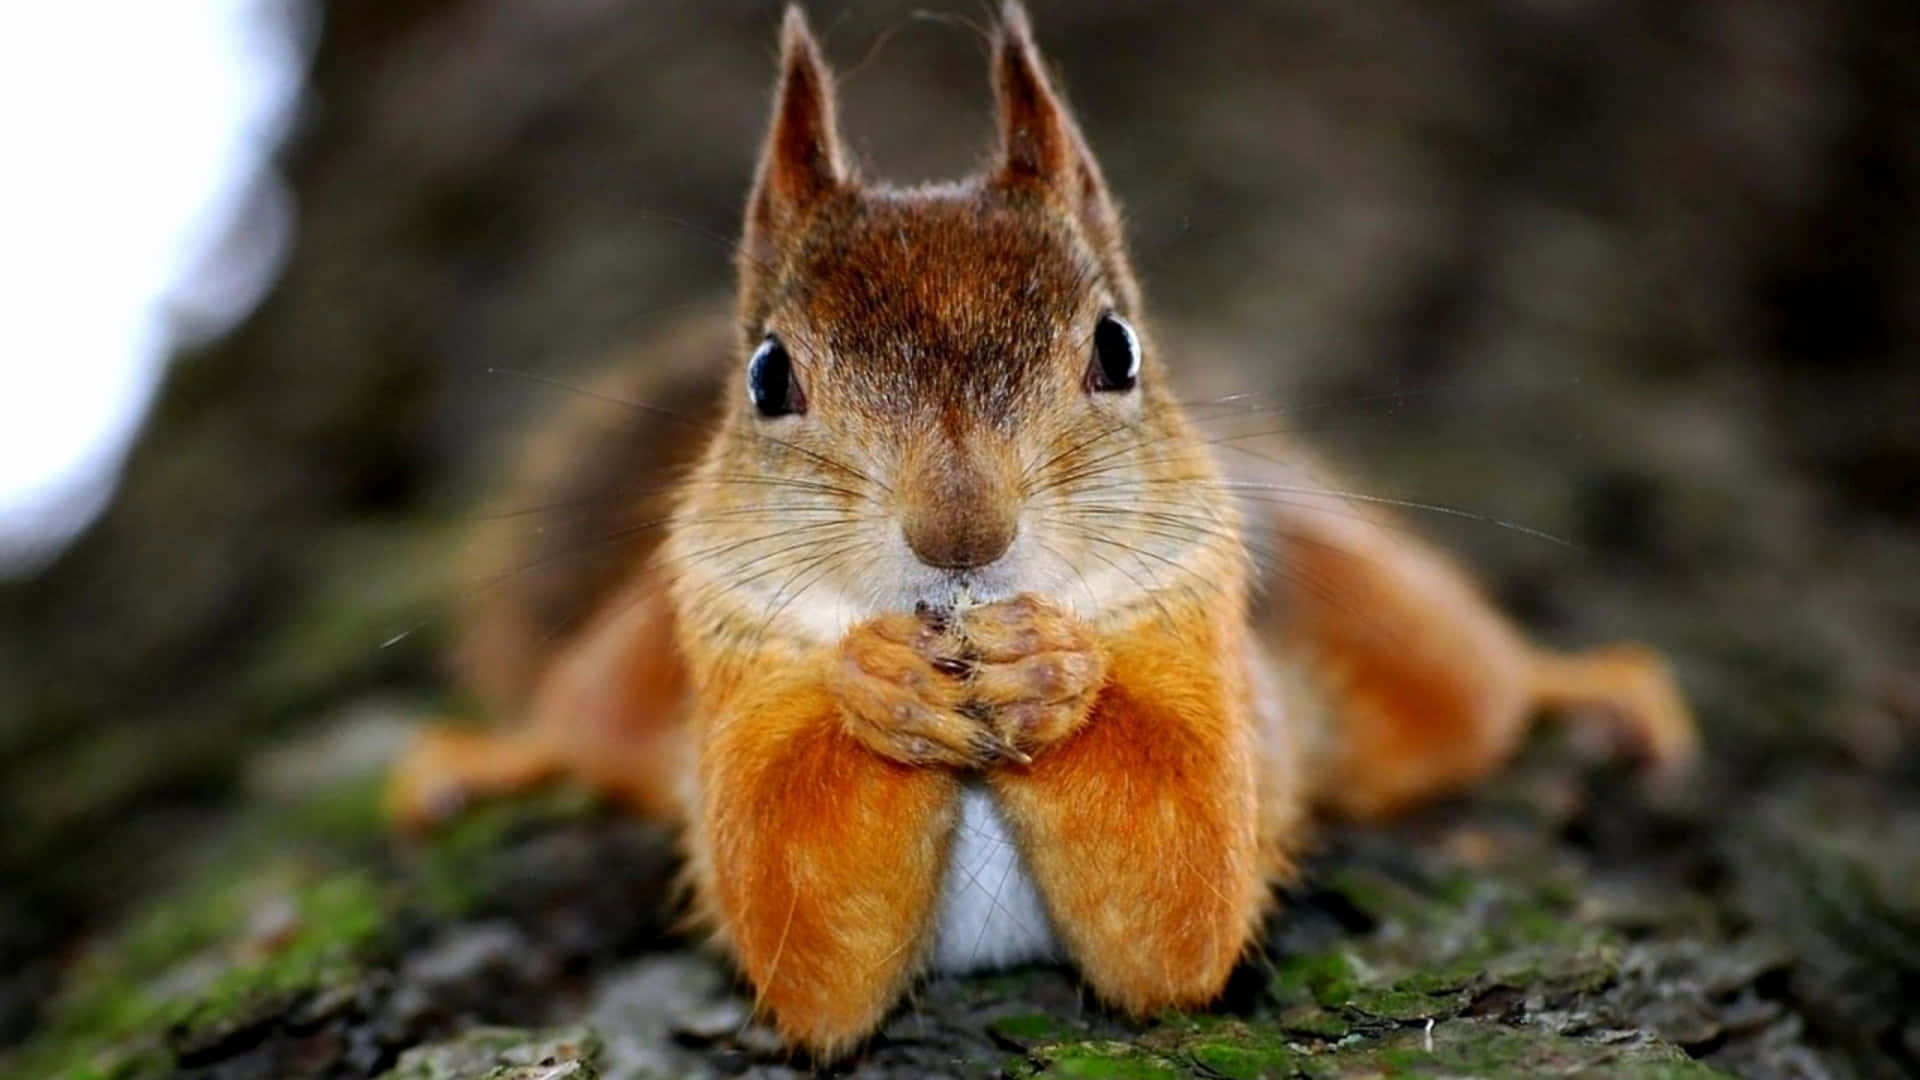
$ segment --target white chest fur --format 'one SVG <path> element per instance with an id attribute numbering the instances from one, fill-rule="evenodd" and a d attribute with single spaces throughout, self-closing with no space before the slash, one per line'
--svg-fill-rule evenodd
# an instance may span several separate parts
<path id="1" fill-rule="evenodd" d="M 936 971 L 956 973 L 1059 958 L 1058 946 L 1042 902 L 1000 810 L 985 787 L 970 783 L 962 793 L 960 818 L 937 905 L 937 927 L 933 965 Z"/>

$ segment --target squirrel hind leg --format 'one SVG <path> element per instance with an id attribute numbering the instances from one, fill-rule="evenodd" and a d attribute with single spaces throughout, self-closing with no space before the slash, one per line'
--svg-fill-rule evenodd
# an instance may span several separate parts
<path id="1" fill-rule="evenodd" d="M 662 575 L 648 572 L 612 598 L 593 621 L 553 656 L 538 677 L 529 700 L 514 709 L 516 723 L 491 731 L 436 728 L 424 732 L 398 763 L 386 792 L 389 816 L 402 829 L 417 830 L 437 824 L 476 800 L 506 796 L 565 776 L 646 816 L 676 821 L 680 817 L 683 779 L 691 769 L 689 740 L 685 725 L 685 672 L 674 644 L 673 622 Z"/>
<path id="2" fill-rule="evenodd" d="M 1306 509 L 1277 523 L 1285 573 L 1276 574 L 1273 641 L 1280 657 L 1302 674 L 1297 681 L 1324 722 L 1315 751 L 1314 785 L 1321 805 L 1342 817 L 1379 818 L 1466 788 L 1507 763 L 1542 714 L 1561 714 L 1609 737 L 1610 749 L 1630 751 L 1669 775 L 1685 764 L 1697 743 L 1692 719 L 1663 661 L 1649 649 L 1625 644 L 1571 655 L 1534 647 L 1451 560 L 1404 531 L 1368 516 Z"/>
<path id="3" fill-rule="evenodd" d="M 545 783 L 559 776 L 563 764 L 548 745 L 532 731 L 491 732 L 436 725 L 417 734 L 390 774 L 383 801 L 389 820 L 400 830 L 416 834 L 443 824 L 475 801 L 504 796 Z"/>

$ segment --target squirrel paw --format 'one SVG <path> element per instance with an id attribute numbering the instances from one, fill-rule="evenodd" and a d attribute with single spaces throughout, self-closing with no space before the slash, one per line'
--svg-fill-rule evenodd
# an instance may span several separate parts
<path id="1" fill-rule="evenodd" d="M 981 767 L 999 760 L 1006 752 L 995 732 L 962 710 L 969 665 L 948 649 L 954 643 L 940 617 L 925 612 L 881 616 L 853 628 L 841 642 L 829 679 L 829 688 L 842 707 L 848 732 L 879 755 L 905 764 Z"/>
<path id="2" fill-rule="evenodd" d="M 1033 753 L 1066 737 L 1083 723 L 1106 677 L 1106 656 L 1079 620 L 1040 597 L 1027 594 L 965 611 L 956 630 L 963 643 L 962 654 L 970 664 L 962 710 L 981 719 L 1007 748 L 1006 758 L 1025 764 Z"/>
<path id="3" fill-rule="evenodd" d="M 1592 729 L 1617 753 L 1636 758 L 1648 765 L 1656 777 L 1681 777 L 1698 752 L 1699 738 L 1691 713 L 1664 658 L 1648 647 L 1629 643 L 1608 646 L 1573 655 L 1535 660 L 1535 694 L 1542 704 L 1592 710 L 1598 715 Z"/>

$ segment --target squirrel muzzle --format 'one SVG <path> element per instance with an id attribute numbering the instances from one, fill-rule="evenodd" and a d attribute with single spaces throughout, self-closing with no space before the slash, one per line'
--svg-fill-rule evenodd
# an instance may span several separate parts
<path id="1" fill-rule="evenodd" d="M 1016 536 L 1019 510 L 1016 478 L 1009 455 L 979 444 L 979 440 L 955 441 L 931 440 L 904 462 L 897 490 L 902 531 L 910 547 L 921 562 L 938 569 L 961 570 L 988 566 L 1006 552 Z"/>

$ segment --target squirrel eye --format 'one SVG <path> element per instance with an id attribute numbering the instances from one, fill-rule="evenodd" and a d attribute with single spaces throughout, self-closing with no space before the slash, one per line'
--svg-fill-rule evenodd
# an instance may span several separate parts
<path id="1" fill-rule="evenodd" d="M 1139 341 L 1130 325 L 1116 314 L 1110 312 L 1103 315 L 1096 325 L 1093 338 L 1093 355 L 1087 378 L 1089 388 L 1097 391 L 1120 392 L 1132 389 L 1137 383 L 1141 361 Z"/>
<path id="2" fill-rule="evenodd" d="M 804 412 L 804 397 L 793 375 L 791 357 L 776 336 L 769 334 L 751 356 L 747 371 L 747 383 L 750 397 L 760 416 L 772 418 Z"/>

